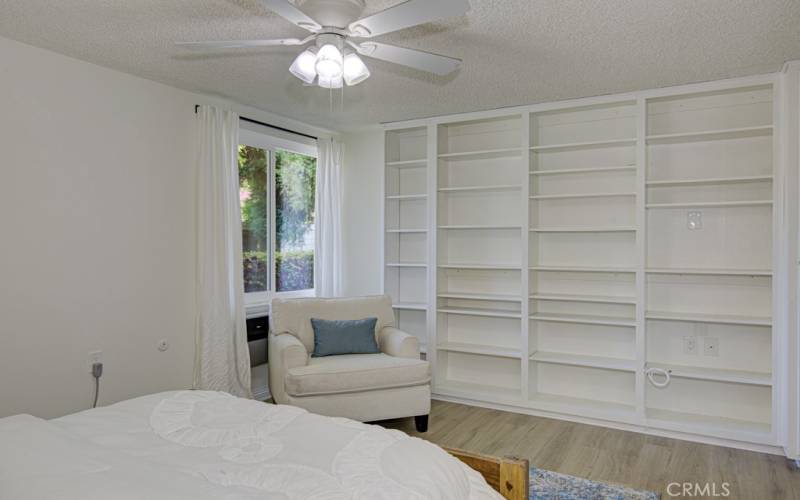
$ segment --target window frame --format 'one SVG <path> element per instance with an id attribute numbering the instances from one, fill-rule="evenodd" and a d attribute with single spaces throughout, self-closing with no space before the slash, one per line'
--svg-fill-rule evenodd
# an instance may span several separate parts
<path id="1" fill-rule="evenodd" d="M 266 150 L 268 155 L 268 173 L 267 180 L 268 198 L 267 217 L 271 224 L 270 233 L 268 264 L 270 287 L 268 291 L 244 293 L 245 307 L 249 316 L 257 311 L 269 310 L 269 306 L 273 298 L 287 298 L 312 297 L 316 295 L 315 288 L 304 290 L 281 292 L 276 292 L 275 249 L 276 240 L 275 181 L 275 167 L 276 159 L 275 150 L 279 149 L 313 157 L 318 160 L 318 150 L 316 145 L 305 144 L 243 128 L 239 130 L 239 144 Z M 314 260 L 314 272 L 316 272 L 316 254 Z"/>

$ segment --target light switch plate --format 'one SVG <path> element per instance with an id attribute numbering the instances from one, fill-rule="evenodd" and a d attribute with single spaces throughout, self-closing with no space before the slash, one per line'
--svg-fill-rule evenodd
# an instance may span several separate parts
<path id="1" fill-rule="evenodd" d="M 683 336 L 683 353 L 690 355 L 697 355 L 697 343 L 698 339 L 694 336 Z"/>
<path id="2" fill-rule="evenodd" d="M 702 216 L 702 212 L 696 211 L 690 211 L 687 215 L 687 226 L 689 230 L 698 230 L 702 229 L 703 225 Z"/>

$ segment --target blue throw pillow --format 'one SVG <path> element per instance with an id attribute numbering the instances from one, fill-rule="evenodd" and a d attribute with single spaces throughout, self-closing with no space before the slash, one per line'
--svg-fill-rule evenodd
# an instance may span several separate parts
<path id="1" fill-rule="evenodd" d="M 311 322 L 314 333 L 314 350 L 311 357 L 321 357 L 333 355 L 352 354 L 371 354 L 380 352 L 375 337 L 375 326 L 377 322 L 377 317 L 355 320 L 328 320 L 311 318 Z"/>

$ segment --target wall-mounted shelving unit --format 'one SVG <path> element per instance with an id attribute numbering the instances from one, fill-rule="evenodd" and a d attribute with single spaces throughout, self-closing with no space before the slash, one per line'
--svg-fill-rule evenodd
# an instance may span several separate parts
<path id="1" fill-rule="evenodd" d="M 777 358 L 773 307 L 775 230 L 776 126 L 772 76 L 606 97 L 425 120 L 408 129 L 387 130 L 387 243 L 399 238 L 418 238 L 417 243 L 386 244 L 387 292 L 397 297 L 397 308 L 417 307 L 416 313 L 428 315 L 429 359 L 433 360 L 435 397 L 558 417 L 575 418 L 745 447 L 775 446 L 779 384 L 774 375 Z M 662 389 L 648 382 L 647 368 L 670 369 L 671 383 Z M 405 264 L 420 266 L 418 280 L 392 277 Z M 412 168 L 425 172 L 425 186 L 397 175 Z M 425 229 L 423 233 L 393 233 L 388 231 Z"/>

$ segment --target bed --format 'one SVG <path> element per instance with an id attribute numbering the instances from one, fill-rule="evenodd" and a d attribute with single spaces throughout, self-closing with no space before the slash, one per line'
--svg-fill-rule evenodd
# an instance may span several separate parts
<path id="1" fill-rule="evenodd" d="M 208 391 L 178 391 L 155 394 L 51 420 L 22 415 L 0 419 L 0 499 L 108 499 L 339 500 L 375 500 L 414 499 L 467 500 L 527 499 L 527 466 L 526 462 L 483 456 L 453 449 L 449 454 L 437 446 L 397 431 L 344 419 L 319 416 L 291 406 L 273 405 Z"/>

